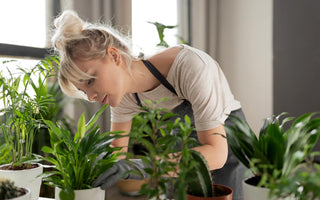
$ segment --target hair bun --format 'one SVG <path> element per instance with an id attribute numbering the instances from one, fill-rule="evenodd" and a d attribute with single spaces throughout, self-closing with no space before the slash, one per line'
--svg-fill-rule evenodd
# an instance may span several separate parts
<path id="1" fill-rule="evenodd" d="M 67 41 L 71 40 L 75 36 L 80 34 L 83 29 L 84 23 L 77 14 L 76 12 L 69 10 L 65 10 L 59 17 L 54 20 L 54 25 L 56 29 L 56 31 L 53 37 L 52 38 L 52 42 L 54 46 L 58 49 L 62 49 L 66 44 Z"/>

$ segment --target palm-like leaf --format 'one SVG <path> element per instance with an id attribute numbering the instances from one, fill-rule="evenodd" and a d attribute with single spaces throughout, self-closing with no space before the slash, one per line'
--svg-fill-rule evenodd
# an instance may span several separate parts
<path id="1" fill-rule="evenodd" d="M 70 193 L 68 191 L 79 189 L 86 189 L 91 188 L 92 181 L 111 167 L 116 160 L 117 156 L 112 152 L 120 148 L 112 148 L 110 145 L 113 139 L 120 137 L 121 132 L 113 132 L 101 133 L 99 128 L 96 124 L 97 120 L 106 108 L 106 104 L 95 114 L 86 125 L 84 115 L 81 116 L 78 123 L 78 130 L 75 136 L 68 130 L 63 128 L 59 123 L 55 124 L 47 120 L 45 122 L 49 129 L 51 147 L 43 147 L 42 150 L 52 156 L 42 158 L 56 166 L 55 167 L 56 173 L 48 174 L 45 176 L 44 180 L 48 185 L 55 186 L 62 188 L 63 194 L 66 195 Z M 98 158 L 104 153 L 105 154 L 102 159 Z"/>

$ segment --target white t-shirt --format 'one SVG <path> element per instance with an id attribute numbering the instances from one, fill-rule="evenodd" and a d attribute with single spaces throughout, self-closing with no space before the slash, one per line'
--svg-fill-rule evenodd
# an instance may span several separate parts
<path id="1" fill-rule="evenodd" d="M 168 97 L 168 100 L 162 102 L 157 106 L 171 110 L 179 105 L 186 99 L 191 103 L 194 115 L 195 124 L 197 131 L 209 130 L 223 124 L 231 112 L 241 108 L 240 102 L 234 99 L 234 97 L 230 90 L 228 83 L 221 69 L 216 61 L 203 51 L 194 48 L 186 45 L 182 45 L 182 49 L 176 57 L 166 77 L 167 81 L 173 86 L 177 93 L 177 96 L 161 84 L 153 90 L 140 93 L 138 95 L 143 105 L 145 105 L 143 101 L 147 99 L 154 102 L 164 97 Z M 111 122 L 123 122 L 131 120 L 133 116 L 141 112 L 136 100 L 134 94 L 126 94 L 117 107 L 111 107 Z"/>

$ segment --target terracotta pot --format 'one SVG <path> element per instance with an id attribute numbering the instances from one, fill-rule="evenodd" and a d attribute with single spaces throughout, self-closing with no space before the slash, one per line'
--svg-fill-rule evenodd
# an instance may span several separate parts
<path id="1" fill-rule="evenodd" d="M 75 199 L 73 200 L 105 200 L 105 190 L 103 190 L 99 187 L 95 188 L 89 189 L 78 190 L 74 190 L 75 194 Z M 59 194 L 61 190 L 60 188 L 56 187 L 55 190 L 55 200 L 60 200 Z"/>
<path id="2" fill-rule="evenodd" d="M 148 179 L 141 180 L 127 179 L 122 179 L 117 182 L 116 185 L 118 188 L 120 193 L 121 193 L 128 196 L 140 196 L 139 191 L 142 185 L 148 183 Z"/>
<path id="3" fill-rule="evenodd" d="M 233 190 L 225 185 L 215 184 L 213 186 L 214 193 L 218 195 L 217 196 L 211 197 L 200 197 L 187 194 L 187 200 L 232 200 L 232 198 Z"/>
<path id="4" fill-rule="evenodd" d="M 40 164 L 36 164 L 38 165 L 38 167 L 30 169 L 18 170 L 6 170 L 0 169 L 0 177 L 14 181 L 15 185 L 21 187 L 25 188 L 29 188 L 31 192 L 31 199 L 33 200 L 37 200 L 39 197 L 42 180 L 42 178 L 37 176 L 42 175 L 43 170 L 43 166 Z M 0 167 L 9 165 L 11 164 L 4 164 L 6 165 L 1 165 Z"/>

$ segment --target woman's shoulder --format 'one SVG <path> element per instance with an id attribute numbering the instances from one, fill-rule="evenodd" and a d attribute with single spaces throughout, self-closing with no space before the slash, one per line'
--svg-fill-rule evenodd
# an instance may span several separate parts
<path id="1" fill-rule="evenodd" d="M 172 65 L 172 71 L 175 71 L 180 74 L 185 75 L 187 75 L 183 73 L 191 74 L 204 73 L 208 72 L 209 73 L 217 69 L 217 62 L 209 55 L 205 52 L 203 51 L 190 46 L 184 45 L 182 45 L 183 48 L 176 57 Z"/>
<path id="2" fill-rule="evenodd" d="M 166 77 L 171 68 L 177 56 L 183 48 L 180 46 L 174 46 L 176 47 L 171 47 L 164 50 L 154 55 L 148 59 L 161 73 L 162 74 Z"/>

